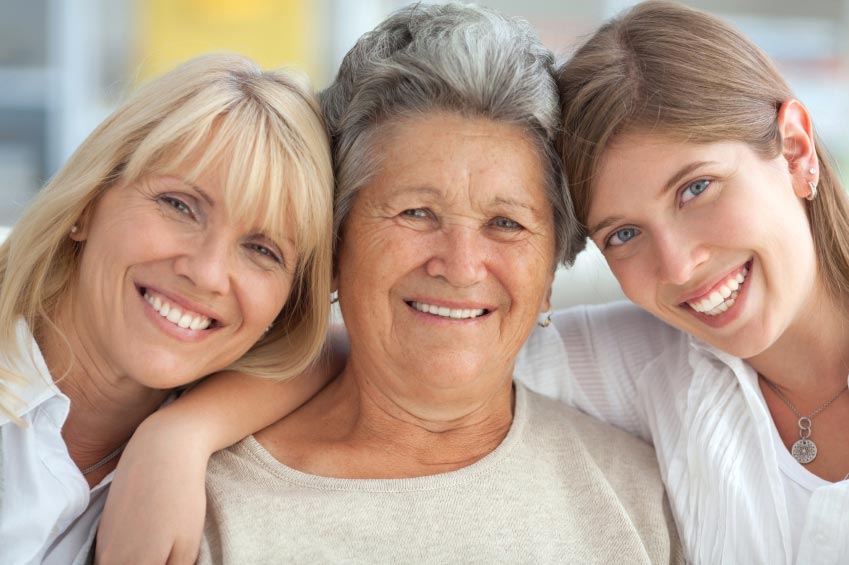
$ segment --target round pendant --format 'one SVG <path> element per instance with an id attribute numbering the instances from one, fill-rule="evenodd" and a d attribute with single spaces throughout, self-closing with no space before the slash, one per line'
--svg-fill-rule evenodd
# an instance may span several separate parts
<path id="1" fill-rule="evenodd" d="M 793 444 L 791 451 L 794 458 L 800 463 L 804 465 L 813 461 L 817 455 L 817 448 L 815 443 L 809 439 L 805 438 L 797 441 Z"/>

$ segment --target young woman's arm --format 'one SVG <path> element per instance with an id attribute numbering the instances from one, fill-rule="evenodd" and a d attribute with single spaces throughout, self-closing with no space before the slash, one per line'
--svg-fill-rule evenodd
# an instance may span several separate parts
<path id="1" fill-rule="evenodd" d="M 647 399 L 642 397 L 641 380 L 647 377 L 655 381 L 651 386 L 664 386 L 660 383 L 667 375 L 646 375 L 646 370 L 660 356 L 681 348 L 686 339 L 682 334 L 630 303 L 617 302 L 602 305 L 578 306 L 553 312 L 551 325 L 546 328 L 536 328 L 518 357 L 514 373 L 515 378 L 533 390 L 567 404 L 649 441 L 651 437 L 646 411 L 650 409 Z"/>
<path id="2" fill-rule="evenodd" d="M 333 339 L 330 356 L 299 377 L 283 382 L 250 377 L 236 373 L 220 373 L 202 382 L 180 398 L 152 415 L 138 428 L 121 457 L 110 491 L 98 531 L 96 556 L 98 563 L 194 563 L 201 539 L 205 512 L 204 477 L 209 457 L 214 453 L 271 424 L 293 411 L 311 397 L 333 376 L 341 371 L 347 351 L 346 339 Z"/>

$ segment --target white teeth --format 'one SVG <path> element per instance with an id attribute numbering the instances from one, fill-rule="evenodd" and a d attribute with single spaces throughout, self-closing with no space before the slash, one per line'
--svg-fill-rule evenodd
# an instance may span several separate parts
<path id="1" fill-rule="evenodd" d="M 208 328 L 213 320 L 200 314 L 189 312 L 183 312 L 181 308 L 172 305 L 158 296 L 152 296 L 145 292 L 144 298 L 160 316 L 172 323 L 182 328 L 196 330 L 203 330 Z"/>
<path id="2" fill-rule="evenodd" d="M 709 299 L 710 299 L 711 307 L 714 308 L 720 305 L 724 301 L 722 296 L 719 292 L 715 291 L 710 294 Z"/>
<path id="3" fill-rule="evenodd" d="M 411 305 L 418 311 L 444 317 L 455 319 L 466 319 L 475 318 L 481 316 L 486 311 L 483 309 L 452 309 L 445 307 L 440 307 L 423 303 L 415 302 L 411 302 Z"/>
<path id="4" fill-rule="evenodd" d="M 688 302 L 688 305 L 696 311 L 711 316 L 715 316 L 724 312 L 733 305 L 738 295 L 738 290 L 748 274 L 748 269 L 744 268 L 742 271 L 724 281 L 718 290 L 714 291 L 707 297 L 695 302 Z"/>
<path id="5" fill-rule="evenodd" d="M 178 324 L 178 323 L 182 317 L 182 312 L 179 308 L 173 307 L 169 311 L 167 316 L 165 316 L 167 320 L 173 323 Z"/>

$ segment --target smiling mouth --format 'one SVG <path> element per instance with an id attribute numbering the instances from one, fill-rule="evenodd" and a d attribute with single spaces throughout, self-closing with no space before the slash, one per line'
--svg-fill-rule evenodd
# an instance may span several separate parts
<path id="1" fill-rule="evenodd" d="M 414 301 L 408 301 L 407 304 L 419 312 L 430 314 L 445 318 L 454 319 L 474 319 L 485 315 L 489 313 L 489 309 L 455 309 L 442 306 L 437 306 Z"/>
<path id="2" fill-rule="evenodd" d="M 718 284 L 710 294 L 699 299 L 686 302 L 686 305 L 698 313 L 708 316 L 717 316 L 723 313 L 733 306 L 738 296 L 741 288 L 745 282 L 751 269 L 751 262 L 747 262 L 742 268 L 735 273 L 730 274 L 726 279 Z"/>
<path id="3" fill-rule="evenodd" d="M 207 330 L 218 326 L 217 320 L 205 316 L 201 314 L 184 309 L 172 303 L 165 297 L 146 288 L 139 288 L 143 297 L 162 318 L 183 329 L 200 330 Z"/>

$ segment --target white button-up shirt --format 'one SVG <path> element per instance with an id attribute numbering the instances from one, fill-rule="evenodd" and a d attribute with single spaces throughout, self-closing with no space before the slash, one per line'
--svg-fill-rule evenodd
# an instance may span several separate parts
<path id="1" fill-rule="evenodd" d="M 579 307 L 555 313 L 551 328 L 535 330 L 517 362 L 515 376 L 532 389 L 575 406 L 588 413 L 638 435 L 653 443 L 687 557 L 696 563 L 783 564 L 849 564 L 849 480 L 831 484 L 811 474 L 791 457 L 782 443 L 758 385 L 756 372 L 745 362 L 706 345 L 666 325 L 629 303 Z"/>
<path id="2" fill-rule="evenodd" d="M 27 382 L 13 385 L 16 395 L 22 402 L 14 411 L 25 425 L 19 426 L 0 411 L 0 565 L 82 563 L 87 558 L 112 477 L 111 473 L 92 490 L 70 456 L 60 433 L 70 410 L 70 401 L 53 383 L 41 354 L 26 324 L 22 320 L 16 329 L 20 351 L 25 352 L 22 358 L 12 369 Z"/>

